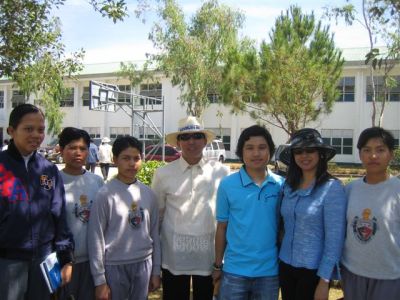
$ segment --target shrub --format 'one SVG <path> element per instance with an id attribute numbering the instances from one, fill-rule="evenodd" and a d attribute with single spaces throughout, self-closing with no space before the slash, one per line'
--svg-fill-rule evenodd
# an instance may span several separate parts
<path id="1" fill-rule="evenodd" d="M 400 165 L 400 148 L 396 148 L 394 151 L 394 152 L 393 165 L 398 166 Z"/>
<path id="2" fill-rule="evenodd" d="M 142 163 L 142 165 L 141 169 L 137 175 L 137 179 L 148 186 L 150 186 L 152 181 L 153 175 L 156 169 L 160 167 L 165 165 L 166 163 L 162 161 L 147 161 Z"/>

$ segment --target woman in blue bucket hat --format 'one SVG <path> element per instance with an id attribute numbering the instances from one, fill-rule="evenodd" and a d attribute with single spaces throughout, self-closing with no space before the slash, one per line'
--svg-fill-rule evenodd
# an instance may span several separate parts
<path id="1" fill-rule="evenodd" d="M 324 143 L 320 134 L 316 129 L 305 128 L 296 132 L 292 137 L 289 146 L 279 155 L 281 160 L 288 165 L 287 179 L 283 189 L 281 207 L 281 213 L 284 225 L 284 234 L 279 255 L 280 261 L 280 283 L 283 300 L 328 299 L 330 280 L 338 276 L 339 266 L 345 235 L 346 209 L 347 201 L 342 183 L 327 172 L 328 161 L 333 158 L 336 153 L 335 149 Z"/>

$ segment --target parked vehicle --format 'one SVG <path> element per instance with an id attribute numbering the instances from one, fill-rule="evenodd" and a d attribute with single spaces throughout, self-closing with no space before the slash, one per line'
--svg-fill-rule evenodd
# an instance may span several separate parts
<path id="1" fill-rule="evenodd" d="M 45 157 L 50 161 L 60 164 L 64 162 L 60 151 L 60 147 L 58 143 L 51 149 L 50 148 L 47 152 L 47 154 Z"/>
<path id="2" fill-rule="evenodd" d="M 45 146 L 41 146 L 38 150 L 38 154 L 39 153 L 44 156 L 44 157 L 50 161 L 57 163 L 63 163 L 63 159 L 60 152 L 58 141 L 58 139 L 55 139 Z"/>
<path id="3" fill-rule="evenodd" d="M 162 149 L 161 145 L 157 144 L 158 145 L 150 145 L 145 148 L 145 160 L 153 160 L 162 161 Z M 170 145 L 166 144 L 164 145 L 165 149 L 165 160 L 166 162 L 170 162 L 180 158 L 181 154 L 182 153 L 172 146 Z"/>
<path id="4" fill-rule="evenodd" d="M 271 162 L 274 166 L 274 173 L 275 173 L 282 176 L 286 176 L 288 166 L 279 159 L 280 153 L 290 145 L 288 144 L 280 144 L 275 151 L 273 158 L 272 157 Z"/>
<path id="5" fill-rule="evenodd" d="M 211 143 L 207 144 L 203 151 L 203 157 L 208 160 L 217 160 L 221 162 L 224 162 L 226 158 L 226 153 L 224 145 L 222 141 L 220 140 L 213 140 Z"/>

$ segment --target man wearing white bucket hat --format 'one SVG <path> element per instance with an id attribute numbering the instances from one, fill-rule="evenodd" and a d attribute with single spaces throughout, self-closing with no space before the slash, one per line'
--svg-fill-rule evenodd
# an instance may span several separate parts
<path id="1" fill-rule="evenodd" d="M 229 174 L 229 168 L 216 161 L 206 161 L 203 157 L 202 152 L 204 147 L 216 137 L 212 131 L 205 130 L 202 124 L 192 115 L 179 121 L 177 132 L 170 133 L 166 137 L 167 143 L 182 148 L 182 157 L 155 171 L 152 187 L 158 196 L 161 220 L 163 300 L 190 300 L 190 280 L 193 284 L 193 300 L 211 300 L 213 296 L 212 274 L 214 258 L 215 210 L 216 192 L 221 179 Z"/>
<path id="2" fill-rule="evenodd" d="M 112 146 L 108 143 L 110 143 L 110 139 L 107 137 L 103 137 L 101 141 L 102 142 L 100 146 L 99 147 L 98 155 L 99 163 L 104 181 L 106 181 L 108 178 L 109 169 L 112 162 L 113 157 L 112 150 Z"/>

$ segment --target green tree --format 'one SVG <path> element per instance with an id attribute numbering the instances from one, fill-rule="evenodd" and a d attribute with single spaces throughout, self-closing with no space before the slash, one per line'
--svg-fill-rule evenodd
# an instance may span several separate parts
<path id="1" fill-rule="evenodd" d="M 303 14 L 298 6 L 292 6 L 276 20 L 275 25 L 270 35 L 270 43 L 263 41 L 259 54 L 250 43 L 243 43 L 231 57 L 233 61 L 226 65 L 224 73 L 224 88 L 222 92 L 225 103 L 232 103 L 235 109 L 248 112 L 254 118 L 280 128 L 290 135 L 325 113 L 329 113 L 338 95 L 337 84 L 341 74 L 343 63 L 340 50 L 336 48 L 328 27 L 323 27 L 320 21 L 316 21 L 314 14 Z M 235 88 L 229 90 L 229 85 Z"/>
<path id="2" fill-rule="evenodd" d="M 0 5 L 0 77 L 6 77 L 15 81 L 16 85 L 24 94 L 27 100 L 30 95 L 34 95 L 44 109 L 48 123 L 48 132 L 55 134 L 59 132 L 62 122 L 63 115 L 60 111 L 60 102 L 66 92 L 63 79 L 72 77 L 82 69 L 83 49 L 78 50 L 67 58 L 64 52 L 65 48 L 62 42 L 62 37 L 58 18 L 50 15 L 60 6 L 64 4 L 66 0 L 1 0 Z M 104 16 L 112 19 L 114 23 L 122 20 L 128 16 L 127 11 L 128 2 L 123 0 L 89 0 L 91 5 Z M 151 0 L 133 0 L 137 5 L 137 16 L 144 12 Z"/>
<path id="3" fill-rule="evenodd" d="M 369 43 L 369 51 L 366 56 L 365 64 L 369 66 L 369 85 L 371 86 L 372 108 L 371 122 L 372 126 L 382 126 L 387 99 L 391 89 L 398 84 L 391 74 L 394 67 L 400 60 L 400 2 L 397 0 L 360 0 L 361 4 L 361 12 L 358 12 L 356 8 L 351 1 L 347 0 L 347 4 L 341 7 L 325 8 L 325 15 L 329 18 L 343 18 L 346 24 L 351 26 L 355 22 L 362 25 L 368 33 Z M 376 46 L 378 42 L 385 43 L 385 50 Z M 378 80 L 377 76 L 382 76 L 382 80 Z"/>
<path id="4" fill-rule="evenodd" d="M 33 1 L 29 0 L 3 0 L 0 4 L 0 76 L 11 78 L 28 99 L 30 95 L 34 95 L 44 109 L 48 123 L 48 133 L 59 133 L 62 120 L 62 115 L 59 109 L 61 100 L 65 92 L 63 80 L 65 76 L 70 76 L 82 69 L 81 60 L 84 54 L 83 50 L 73 53 L 69 59 L 64 56 L 64 46 L 61 41 L 61 33 L 58 19 L 50 17 L 51 9 L 63 4 L 64 0 Z"/>
<path id="5" fill-rule="evenodd" d="M 221 66 L 225 64 L 231 48 L 236 48 L 238 29 L 242 26 L 243 15 L 224 5 L 220 5 L 216 0 L 206 1 L 187 24 L 183 13 L 174 0 L 164 0 L 160 15 L 162 22 L 155 25 L 150 35 L 152 41 L 159 54 L 152 55 L 151 59 L 156 62 L 161 70 L 170 77 L 173 85 L 178 85 L 182 93 L 180 99 L 182 105 L 186 106 L 188 114 L 201 117 L 205 109 L 209 104 L 208 94 L 217 91 L 221 82 Z"/>

